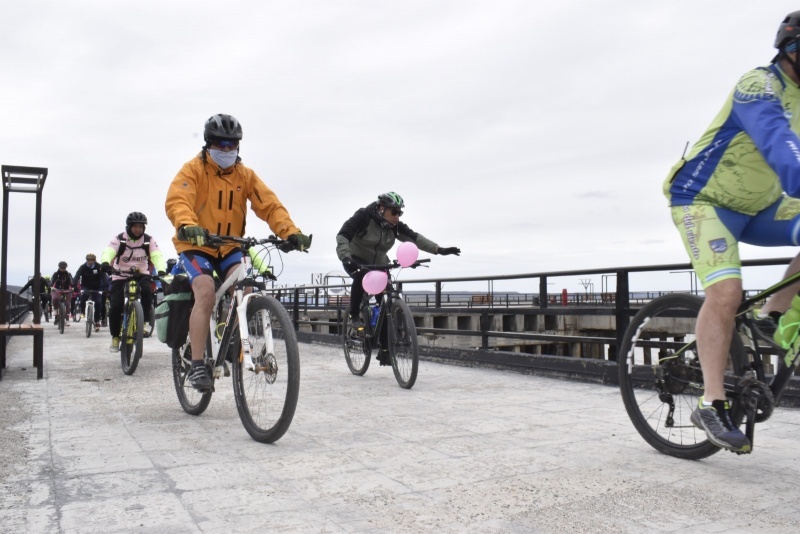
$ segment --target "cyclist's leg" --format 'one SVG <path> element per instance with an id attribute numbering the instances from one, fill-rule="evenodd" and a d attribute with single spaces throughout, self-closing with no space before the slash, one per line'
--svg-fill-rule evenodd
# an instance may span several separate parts
<path id="1" fill-rule="evenodd" d="M 364 290 L 362 284 L 363 278 L 367 271 L 359 271 L 352 275 L 353 281 L 351 287 L 350 303 L 349 308 L 349 313 L 352 320 L 360 319 L 360 311 L 361 303 L 364 297 Z"/>
<path id="2" fill-rule="evenodd" d="M 140 296 L 143 309 L 143 319 L 146 324 L 150 319 L 150 308 L 152 303 L 153 297 L 151 288 L 150 284 L 142 284 Z"/>
<path id="3" fill-rule="evenodd" d="M 735 323 L 735 313 L 741 301 L 742 288 L 740 259 L 738 252 L 738 239 L 751 217 L 710 206 L 692 205 L 672 207 L 673 220 L 680 232 L 696 273 L 705 291 L 705 298 L 698 316 L 695 335 L 704 384 L 704 393 L 690 418 L 692 423 L 703 430 L 711 442 L 718 446 L 737 452 L 750 452 L 751 444 L 747 437 L 733 424 L 724 387 L 724 380 Z"/>
<path id="4" fill-rule="evenodd" d="M 108 320 L 109 328 L 109 332 L 112 338 L 119 338 L 121 329 L 122 317 L 124 302 L 124 288 L 127 280 L 116 280 L 111 283 L 111 288 L 109 294 L 110 303 Z"/>
<path id="5" fill-rule="evenodd" d="M 205 347 L 205 343 L 208 336 L 209 324 L 215 296 L 215 286 L 213 278 L 214 267 L 210 259 L 203 254 L 195 251 L 186 251 L 180 255 L 180 259 L 185 268 L 194 296 L 194 302 L 190 316 L 190 329 L 189 338 L 192 347 Z M 192 362 L 201 363 L 203 359 L 203 350 L 192 350 Z"/>
<path id="6" fill-rule="evenodd" d="M 783 197 L 771 206 L 755 215 L 743 230 L 740 238 L 741 242 L 761 246 L 800 246 L 800 199 L 788 197 Z M 800 282 L 785 288 L 771 296 L 761 310 L 765 314 L 772 312 L 784 312 L 790 307 L 792 298 L 800 291 Z M 784 273 L 784 279 L 800 271 L 800 253 L 792 261 Z"/>
<path id="7" fill-rule="evenodd" d="M 673 206 L 672 211 L 673 220 L 680 233 L 689 255 L 694 269 L 707 295 L 698 316 L 696 331 L 698 351 L 704 378 L 705 400 L 709 401 L 725 399 L 724 384 L 724 373 L 727 363 L 737 307 L 741 300 L 741 264 L 738 251 L 738 237 L 751 217 L 706 205 Z"/>
<path id="8" fill-rule="evenodd" d="M 99 293 L 93 293 L 91 297 L 93 301 L 95 306 L 94 313 L 94 321 L 96 325 L 100 325 L 103 312 L 103 296 Z"/>

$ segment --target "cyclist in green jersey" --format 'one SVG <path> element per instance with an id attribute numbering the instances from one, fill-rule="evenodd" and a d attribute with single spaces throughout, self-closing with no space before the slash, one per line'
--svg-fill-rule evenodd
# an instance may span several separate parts
<path id="1" fill-rule="evenodd" d="M 670 202 L 673 220 L 681 235 L 706 297 L 697 319 L 696 336 L 704 383 L 704 394 L 692 416 L 692 422 L 704 430 L 710 441 L 721 447 L 738 452 L 750 452 L 751 445 L 745 434 L 732 423 L 723 383 L 736 312 L 742 296 L 741 265 L 737 242 L 766 246 L 800 246 L 800 79 L 800 10 L 788 15 L 780 25 L 774 45 L 779 51 L 769 66 L 754 69 L 742 76 L 712 124 L 686 157 L 674 166 L 664 184 L 664 191 Z M 798 287 L 791 287 L 775 295 L 761 310 L 776 318 L 789 307 Z M 799 255 L 787 268 L 787 276 L 800 271 Z M 770 326 L 766 316 L 761 325 Z"/>

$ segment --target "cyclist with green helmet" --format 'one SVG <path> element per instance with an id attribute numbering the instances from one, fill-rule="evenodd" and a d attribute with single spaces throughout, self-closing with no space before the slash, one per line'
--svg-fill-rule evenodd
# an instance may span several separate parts
<path id="1" fill-rule="evenodd" d="M 361 265 L 379 265 L 391 263 L 387 254 L 397 240 L 413 242 L 422 250 L 431 254 L 446 255 L 460 255 L 460 249 L 456 247 L 441 247 L 421 234 L 414 231 L 399 219 L 403 214 L 404 202 L 402 197 L 393 191 L 380 195 L 376 201 L 363 208 L 358 209 L 353 216 L 344 223 L 337 236 L 337 256 L 342 262 L 344 269 L 352 278 L 350 309 L 351 323 L 356 329 L 365 327 L 359 316 L 359 308 L 364 295 L 362 280 L 367 271 L 361 270 Z M 378 356 L 381 365 L 387 365 L 388 359 L 384 353 Z"/>
<path id="2" fill-rule="evenodd" d="M 673 220 L 681 235 L 706 296 L 698 316 L 696 336 L 704 383 L 704 395 L 690 418 L 694 425 L 703 429 L 711 442 L 720 447 L 740 453 L 751 451 L 751 442 L 732 422 L 723 382 L 737 309 L 742 296 L 741 265 L 738 242 L 762 246 L 796 246 L 800 244 L 800 73 L 800 10 L 787 15 L 779 27 L 774 45 L 779 51 L 769 66 L 753 69 L 742 76 L 715 119 L 691 151 L 674 166 L 664 183 L 664 192 L 670 202 Z M 772 320 L 787 310 L 798 287 L 792 286 L 775 294 L 762 309 L 766 316 L 758 323 L 762 331 L 776 328 Z M 799 255 L 788 267 L 787 276 L 800 271 Z"/>

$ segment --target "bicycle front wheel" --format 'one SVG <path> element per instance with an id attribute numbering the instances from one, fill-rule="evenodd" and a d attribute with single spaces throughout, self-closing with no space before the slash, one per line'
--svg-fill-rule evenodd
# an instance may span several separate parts
<path id="1" fill-rule="evenodd" d="M 288 430 L 294 415 L 299 393 L 300 367 L 297 339 L 290 317 L 280 302 L 269 296 L 257 296 L 248 301 L 246 313 L 248 337 L 252 353 L 252 365 L 248 366 L 243 355 L 238 325 L 234 322 L 235 347 L 240 349 L 232 354 L 234 394 L 238 411 L 243 424 L 249 435 L 255 440 L 262 443 L 274 443 Z"/>
<path id="2" fill-rule="evenodd" d="M 88 339 L 91 335 L 94 326 L 93 315 L 94 306 L 93 305 L 93 301 L 89 301 L 86 305 L 86 311 L 85 334 Z"/>
<path id="3" fill-rule="evenodd" d="M 143 350 L 143 312 L 141 302 L 137 301 L 132 301 L 127 304 L 127 315 L 128 319 L 126 325 L 123 321 L 124 326 L 120 338 L 120 353 L 122 370 L 127 375 L 132 375 L 136 369 Z"/>
<path id="4" fill-rule="evenodd" d="M 59 305 L 59 318 L 58 327 L 61 334 L 65 333 L 64 332 L 66 321 L 66 306 L 62 301 Z"/>
<path id="5" fill-rule="evenodd" d="M 192 387 L 188 379 L 188 375 L 191 367 L 192 353 L 192 348 L 188 338 L 186 344 L 179 349 L 172 349 L 172 359 L 173 379 L 178 399 L 184 411 L 191 415 L 199 415 L 203 413 L 209 405 L 214 388 L 208 390 L 200 391 Z M 210 335 L 206 342 L 204 358 L 207 362 L 212 351 Z"/>
<path id="6" fill-rule="evenodd" d="M 623 344 L 618 354 L 619 384 L 626 410 L 637 431 L 655 449 L 665 454 L 684 459 L 698 460 L 712 455 L 720 449 L 708 440 L 704 431 L 691 423 L 690 416 L 703 392 L 704 383 L 698 355 L 695 332 L 698 314 L 703 302 L 701 298 L 686 294 L 670 294 L 655 299 L 646 305 L 635 315 L 625 333 Z M 741 338 L 734 332 L 730 353 L 729 368 L 725 375 L 726 390 L 730 390 L 738 377 L 743 374 L 746 355 Z M 733 399 L 732 413 L 736 413 L 736 399 Z"/>
<path id="7" fill-rule="evenodd" d="M 42 307 L 44 308 L 44 313 L 45 321 L 49 323 L 50 319 L 50 306 L 46 304 Z"/>
<path id="8" fill-rule="evenodd" d="M 352 331 L 350 313 L 346 309 L 343 324 L 342 340 L 345 358 L 348 366 L 352 374 L 359 376 L 363 376 L 369 368 L 372 350 L 370 338 L 367 334 L 370 317 L 369 316 L 368 307 L 362 307 L 361 312 L 362 320 L 365 326 L 365 331 L 359 332 Z"/>
<path id="9" fill-rule="evenodd" d="M 401 388 L 411 389 L 416 381 L 418 369 L 418 347 L 416 329 L 410 309 L 406 302 L 398 297 L 393 301 L 390 313 L 389 329 L 389 349 L 393 371 L 396 379 Z"/>

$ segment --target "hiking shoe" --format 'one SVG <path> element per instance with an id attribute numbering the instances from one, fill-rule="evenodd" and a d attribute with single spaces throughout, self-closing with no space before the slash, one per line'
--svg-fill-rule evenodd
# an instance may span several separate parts
<path id="1" fill-rule="evenodd" d="M 713 401 L 712 406 L 704 406 L 701 396 L 698 402 L 698 406 L 692 413 L 690 419 L 695 426 L 705 431 L 708 438 L 715 446 L 739 453 L 748 453 L 751 449 L 751 443 L 742 431 L 735 427 L 730 417 L 730 407 L 728 401 L 717 400 Z"/>
<path id="2" fill-rule="evenodd" d="M 118 352 L 119 350 L 120 342 L 120 338 L 118 337 L 112 337 L 112 340 L 109 348 L 110 352 Z"/>
<path id="3" fill-rule="evenodd" d="M 196 389 L 202 391 L 210 389 L 213 385 L 213 381 L 204 363 L 195 364 L 193 362 L 188 374 L 188 379 L 191 386 Z"/>
<path id="4" fill-rule="evenodd" d="M 378 362 L 379 362 L 381 366 L 391 366 L 391 358 L 388 350 L 382 348 L 376 358 Z"/>

